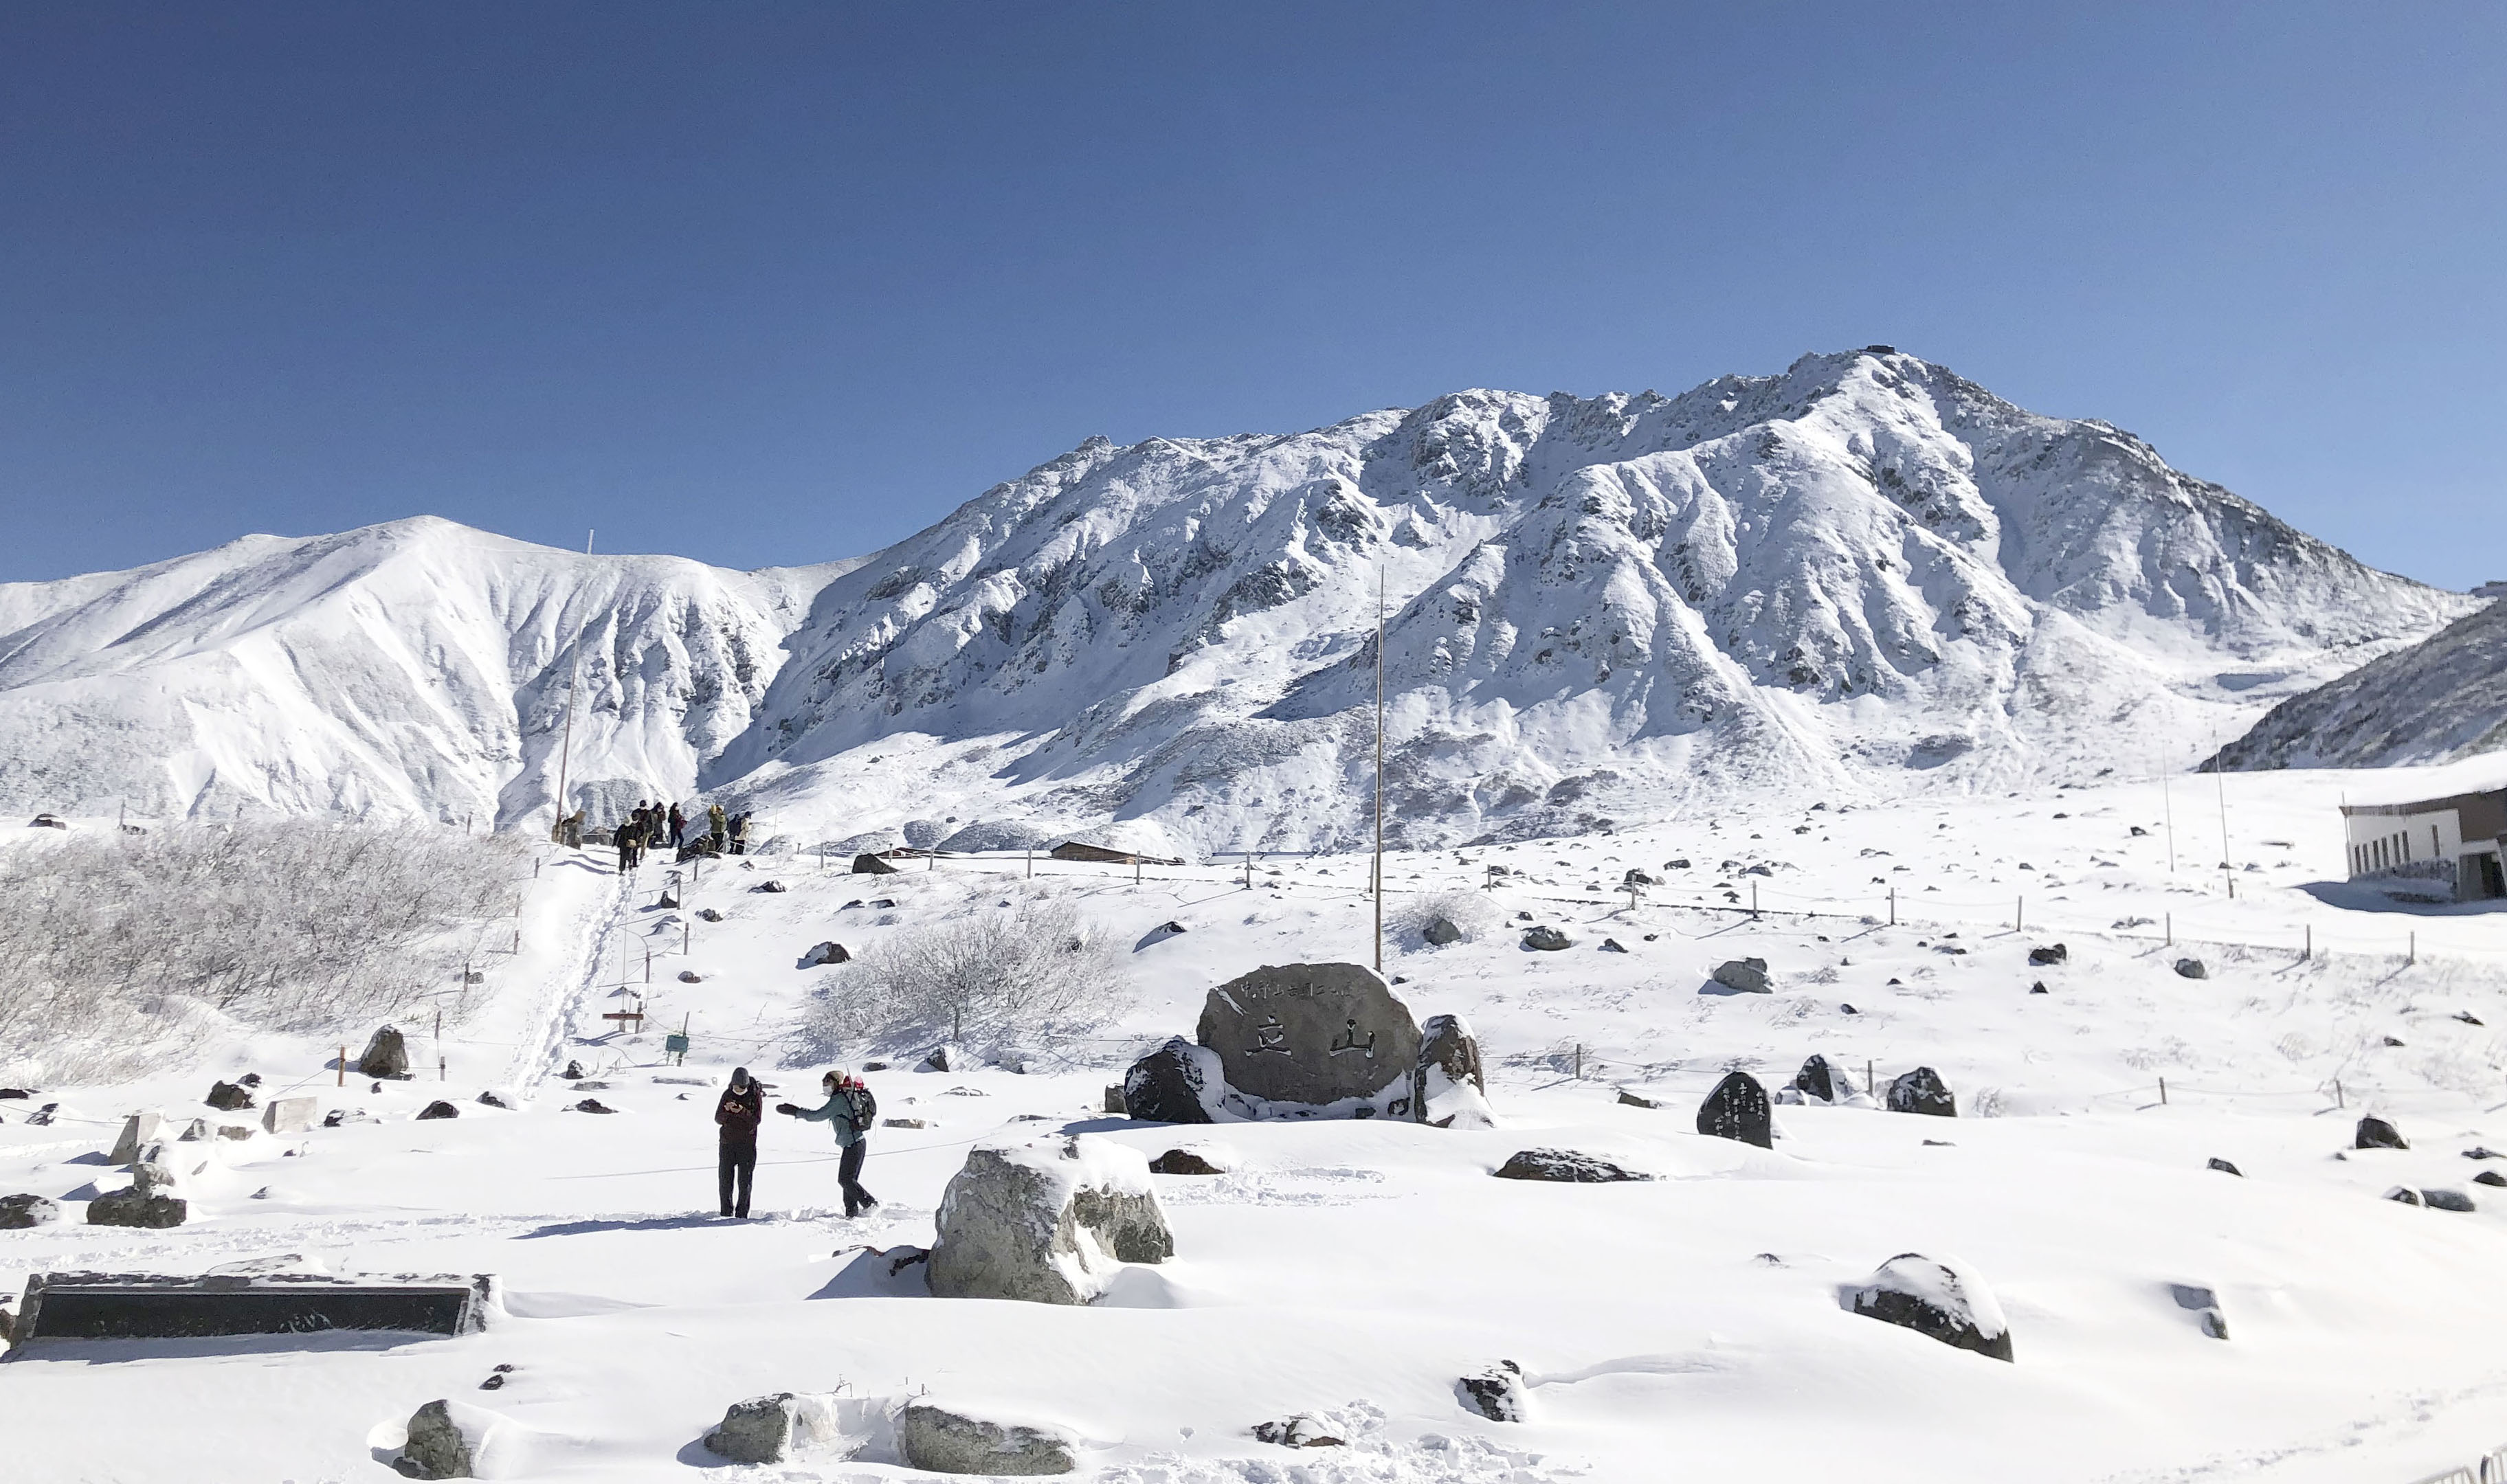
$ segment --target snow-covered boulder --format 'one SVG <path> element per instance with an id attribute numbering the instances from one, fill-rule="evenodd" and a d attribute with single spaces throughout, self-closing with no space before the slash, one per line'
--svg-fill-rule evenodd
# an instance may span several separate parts
<path id="1" fill-rule="evenodd" d="M 1047 831 L 1016 821 L 978 821 L 963 826 L 939 841 L 935 849 L 951 852 L 971 852 L 1044 850 L 1057 838 Z"/>
<path id="2" fill-rule="evenodd" d="M 1962 1262 L 1905 1252 L 1888 1260 L 1862 1285 L 1850 1288 L 1845 1296 L 1851 1312 L 1917 1331 L 1949 1345 L 2006 1361 L 2013 1359 L 2011 1339 L 2005 1318 L 1989 1288 Z"/>
<path id="3" fill-rule="evenodd" d="M 499 1414 L 466 1403 L 440 1398 L 421 1405 L 411 1417 L 403 1449 L 392 1467 L 405 1477 L 433 1480 L 505 1476 L 517 1470 L 521 1431 Z"/>
<path id="4" fill-rule="evenodd" d="M 807 967 L 839 964 L 851 961 L 853 956 L 843 945 L 832 940 L 827 940 L 815 945 L 802 957 L 801 965 Z"/>
<path id="5" fill-rule="evenodd" d="M 1543 952 L 1555 952 L 1562 951 L 1572 946 L 1573 940 L 1560 930 L 1546 925 L 1537 925 L 1525 931 L 1522 938 L 1522 946 L 1527 950 Z"/>
<path id="6" fill-rule="evenodd" d="M 1457 1393 L 1465 1402 L 1480 1415 L 1493 1421 L 1518 1423 L 1525 1421 L 1528 1415 L 1528 1394 L 1520 1366 L 1510 1360 L 1500 1360 L 1483 1371 L 1460 1378 L 1457 1383 Z"/>
<path id="7" fill-rule="evenodd" d="M 0 1198 L 0 1229 L 22 1229 L 58 1221 L 60 1213 L 58 1205 L 50 1199 L 32 1194 L 14 1194 Z"/>
<path id="8" fill-rule="evenodd" d="M 1735 992 L 1761 994 L 1771 992 L 1771 985 L 1766 960 L 1757 958 L 1728 960 L 1717 966 L 1711 976 L 1714 982 Z"/>
<path id="9" fill-rule="evenodd" d="M 1485 1099 L 1485 1076 L 1480 1048 L 1468 1023 L 1458 1015 L 1431 1016 L 1422 1028 L 1418 1066 L 1412 1093 L 1420 1121 L 1447 1128 L 1484 1129 L 1496 1127 L 1496 1119 Z"/>
<path id="10" fill-rule="evenodd" d="M 403 1078 L 409 1074 L 409 1061 L 405 1038 L 396 1027 L 384 1025 L 376 1032 L 356 1064 L 358 1074 L 371 1078 Z"/>
<path id="11" fill-rule="evenodd" d="M 1070 1474 L 1076 1467 L 1075 1441 L 1056 1430 L 1021 1424 L 992 1422 L 927 1403 L 907 1404 L 896 1421 L 896 1448 L 907 1466 L 935 1473 L 999 1476 Z"/>
<path id="12" fill-rule="evenodd" d="M 1892 1080 L 1886 1095 L 1886 1106 L 1890 1111 L 1950 1117 L 1956 1116 L 1955 1097 L 1937 1072 L 1929 1067 L 1920 1067 Z"/>
<path id="13" fill-rule="evenodd" d="M 833 1397 L 825 1394 L 782 1392 L 748 1398 L 728 1407 L 721 1424 L 703 1438 L 706 1449 L 736 1464 L 766 1464 L 786 1462 L 796 1450 L 834 1440 L 840 1435 Z"/>
<path id="14" fill-rule="evenodd" d="M 1587 1183 L 1651 1180 L 1653 1176 L 1579 1151 L 1550 1148 L 1536 1148 L 1517 1151 L 1494 1172 L 1496 1177 L 1531 1181 Z"/>
<path id="15" fill-rule="evenodd" d="M 2392 1124 L 2381 1118 L 2371 1115 L 2362 1117 L 2357 1124 L 2354 1136 L 2354 1148 L 2363 1149 L 2380 1148 L 2406 1149 L 2410 1147 L 2407 1140 Z"/>
<path id="16" fill-rule="evenodd" d="M 255 1102 L 250 1092 L 241 1086 L 224 1081 L 214 1081 L 203 1101 L 212 1108 L 223 1111 L 246 1110 L 254 1107 Z"/>
<path id="17" fill-rule="evenodd" d="M 1087 1304 L 1100 1296 L 1122 1263 L 1160 1263 L 1175 1252 L 1174 1239 L 1159 1206 L 1145 1158 L 1138 1151 L 1101 1139 L 1077 1135 L 1069 1139 L 981 1144 L 974 1148 L 944 1193 L 937 1218 L 938 1235 L 928 1262 L 929 1288 L 937 1296 L 994 1298 L 1072 1305 Z"/>
<path id="18" fill-rule="evenodd" d="M 1823 1055 L 1814 1054 L 1806 1059 L 1790 1085 L 1802 1101 L 1833 1105 L 1869 1105 L 1870 1099 L 1854 1085 L 1848 1073 L 1829 1062 Z"/>

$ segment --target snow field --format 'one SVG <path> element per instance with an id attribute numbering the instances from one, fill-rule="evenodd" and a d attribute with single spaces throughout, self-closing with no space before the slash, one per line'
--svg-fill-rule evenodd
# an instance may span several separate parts
<path id="1" fill-rule="evenodd" d="M 512 1421 L 515 1478 L 880 1480 L 908 1470 L 829 1459 L 732 1469 L 695 1444 L 733 1400 L 775 1390 L 942 1397 L 1060 1422 L 1106 1480 L 1648 1480 L 1836 1472 L 1876 1480 L 2415 1480 L 2506 1440 L 2507 1363 L 2493 1357 L 2506 1213 L 2461 1150 L 2507 1144 L 2500 1117 L 2503 916 L 2345 907 L 2329 778 L 2229 778 L 2232 838 L 2272 839 L 2230 903 L 2188 820 L 2190 784 L 2174 791 L 2181 871 L 2167 876 L 2152 784 L 1942 806 L 1766 813 L 1567 841 L 1390 856 L 1392 897 L 1474 888 L 1492 861 L 1521 872 L 1485 896 L 1503 921 L 1446 949 L 1388 940 L 1385 968 L 1414 1014 L 1462 1013 L 1482 1039 L 1503 1129 L 1468 1133 L 1377 1122 L 1144 1128 L 1095 1111 L 1132 1053 L 1193 1025 L 1205 990 L 1257 963 L 1368 956 L 1363 857 L 1261 860 L 1143 872 L 986 857 L 858 878 L 791 855 L 708 865 L 676 913 L 657 908 L 658 867 L 624 890 L 598 856 L 556 854 L 526 901 L 520 960 L 492 968 L 487 1006 L 446 1039 L 451 1080 L 337 1089 L 317 1038 L 236 1033 L 140 1081 L 46 1091 L 65 1116 L 38 1129 L 0 1103 L 0 1186 L 63 1197 L 120 1176 L 84 1157 L 139 1105 L 190 1116 L 209 1078 L 250 1068 L 384 1121 L 213 1148 L 190 1226 L 164 1234 L 62 1225 L 0 1234 L 0 1283 L 50 1267 L 198 1269 L 234 1258 L 302 1250 L 342 1271 L 495 1271 L 511 1317 L 464 1340 L 60 1348 L 0 1368 L 0 1422 L 18 1478 L 135 1479 L 244 1480 L 382 1478 L 397 1426 L 432 1396 L 473 1401 Z M 1069 902 L 1125 944 L 1126 1009 L 1100 1028 L 1011 1048 L 1030 1070 L 872 1071 L 883 1115 L 929 1125 L 878 1131 L 864 1180 L 887 1205 L 843 1220 L 825 1129 L 769 1117 L 752 1222 L 714 1220 L 709 1102 L 734 1064 L 813 1104 L 818 1066 L 781 1066 L 813 992 L 849 972 L 796 966 L 821 938 L 862 953 L 890 935 L 1043 897 Z M 938 1195 L 974 1141 L 1070 1129 L 1155 1153 L 1200 1145 L 1229 1174 L 1155 1179 L 1179 1244 L 1174 1262 L 1127 1270 L 1090 1310 L 930 1299 L 852 1249 L 927 1242 Z M 1959 1120 L 1781 1104 L 1771 1152 L 1693 1135 L 1695 1100 L 1732 1066 L 1777 1088 L 1814 1051 L 1860 1076 L 1934 1066 L 1961 1099 Z M 2009 1317 L 2016 1360 L 1997 1362 L 1845 1313 L 1838 1292 L 1908 1249 L 1970 1263 Z M 1656 1177 L 1602 1187 L 1493 1180 L 1489 1170 L 1528 1146 L 1581 1148 Z M 2113 921 L 2171 912 L 2189 936 L 2368 946 L 2417 927 L 2424 955 L 2164 946 Z M 1464 1410 L 1453 1381 L 1503 1357 L 1528 1373 L 1532 1419 L 1500 1426 Z M 1251 1440 L 1255 1421 L 1347 1407 L 1357 1446 L 1293 1454 Z M 625 1039 L 595 1018 L 655 948 L 647 1033 Z M 1772 910 L 1864 900 L 1903 863 L 1900 926 Z M 2337 1156 L 2365 1108 L 2395 1119 L 2415 1147 Z M 1710 993 L 1715 962 L 1766 958 L 1771 995 Z M 2474 1213 L 2422 1211 L 2379 1199 L 2393 1184 L 2467 1190 Z M 2213 1288 L 2232 1338 L 2208 1339 L 2168 1285 Z M 1576 940 L 1555 955 L 1519 948 L 1520 912 Z M 1759 882 L 1768 916 L 1729 913 L 1715 883 Z M 1613 888 L 1628 865 L 1670 877 L 1633 909 Z M 1992 897 L 2026 880 L 2030 930 L 2003 926 Z M 686 1019 L 696 1043 L 685 1068 L 661 1065 L 661 1032 Z M 546 1078 L 570 1056 L 611 1086 L 587 1094 Z M 457 1121 L 407 1121 L 439 1094 L 462 1104 Z M 2029 966 L 2028 947 L 2060 939 L 2068 963 Z M 487 1086 L 525 1096 L 506 1113 L 471 1102 Z M 1788 863 L 1766 878 L 1718 871 L 1723 860 Z M 501 1392 L 475 1390 L 496 1362 L 519 1367 Z M 617 1115 L 565 1111 L 590 1095 Z"/>

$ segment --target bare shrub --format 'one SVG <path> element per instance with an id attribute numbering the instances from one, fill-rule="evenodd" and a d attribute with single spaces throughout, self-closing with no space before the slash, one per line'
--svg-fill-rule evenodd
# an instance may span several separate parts
<path id="1" fill-rule="evenodd" d="M 819 1060 L 855 1045 L 882 1048 L 951 1038 L 975 1049 L 1037 1043 L 1093 1030 L 1129 1003 L 1124 952 L 1106 927 L 1064 899 L 1031 899 L 1013 909 L 901 929 L 871 945 L 856 960 L 830 973 L 800 1026 L 804 1060 Z"/>
<path id="2" fill-rule="evenodd" d="M 0 1043 L 33 1062 L 87 1056 L 79 1042 L 155 1040 L 203 1013 L 257 1028 L 304 1031 L 394 1013 L 426 996 L 454 1016 L 467 1010 L 470 989 L 457 974 L 478 927 L 511 902 L 523 845 L 422 827 L 274 821 L 167 826 L 145 836 L 89 836 L 0 855 Z"/>
<path id="3" fill-rule="evenodd" d="M 1424 946 L 1423 932 L 1430 923 L 1441 917 L 1458 926 L 1465 941 L 1478 941 L 1497 931 L 1504 923 L 1504 912 L 1486 893 L 1465 889 L 1453 889 L 1401 900 L 1394 905 L 1386 923 L 1398 942 L 1410 947 Z"/>

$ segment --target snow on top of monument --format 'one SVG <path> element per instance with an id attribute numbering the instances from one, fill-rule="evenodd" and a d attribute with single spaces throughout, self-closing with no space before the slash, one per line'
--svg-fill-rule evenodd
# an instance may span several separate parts
<path id="1" fill-rule="evenodd" d="M 1156 1198 L 1146 1156 L 1140 1151 L 1097 1136 L 1081 1134 L 1035 1138 L 999 1138 L 977 1141 L 973 1149 L 997 1156 L 1008 1164 L 1040 1174 L 1064 1202 L 1080 1190 L 1103 1190 Z"/>

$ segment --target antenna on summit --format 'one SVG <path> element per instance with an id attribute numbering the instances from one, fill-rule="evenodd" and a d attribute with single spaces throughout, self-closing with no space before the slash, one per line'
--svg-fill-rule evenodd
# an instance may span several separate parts
<path id="1" fill-rule="evenodd" d="M 563 841 L 567 813 L 565 809 L 572 725 L 574 717 L 576 688 L 579 682 L 582 632 L 579 628 L 573 651 L 561 753 L 561 764 L 556 802 L 556 819 L 552 827 L 552 840 Z M 585 556 L 592 556 L 596 528 L 588 528 Z"/>

